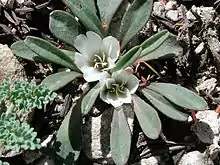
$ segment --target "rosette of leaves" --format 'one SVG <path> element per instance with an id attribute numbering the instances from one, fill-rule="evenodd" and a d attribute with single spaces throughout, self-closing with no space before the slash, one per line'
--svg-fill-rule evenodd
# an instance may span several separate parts
<path id="1" fill-rule="evenodd" d="M 7 82 L 9 81 L 3 80 L 2 84 L 0 86 L 0 103 L 1 103 L 7 99 L 9 98 L 10 90 L 10 84 Z"/>
<path id="2" fill-rule="evenodd" d="M 2 162 L 0 159 L 0 165 L 11 165 L 7 162 Z"/>
<path id="3" fill-rule="evenodd" d="M 29 124 L 25 122 L 22 123 L 21 124 L 19 119 L 17 119 L 16 114 L 12 112 L 8 112 L 10 113 L 2 113 L 0 117 L 0 142 L 4 147 L 7 150 L 14 150 L 17 152 L 21 151 L 22 150 L 29 150 L 27 149 L 33 150 L 38 149 L 41 147 L 40 143 L 40 139 L 36 138 L 37 134 L 38 133 L 34 132 L 34 128 L 31 128 Z"/>
<path id="4" fill-rule="evenodd" d="M 56 93 L 55 93 L 48 89 L 45 85 L 41 85 L 37 86 L 34 82 L 29 83 L 27 82 L 15 82 L 12 89 L 10 89 L 10 85 L 8 81 L 4 80 L 1 85 L 0 88 L 0 94 L 1 102 L 4 101 L 8 100 L 13 104 L 20 110 L 28 110 L 34 108 L 42 109 L 42 106 L 45 104 L 49 103 L 49 101 L 51 101 L 56 97 Z"/>
<path id="5" fill-rule="evenodd" d="M 74 48 L 75 40 L 80 33 L 86 33 L 87 30 L 94 32 L 103 38 L 111 35 L 121 42 L 120 52 L 124 54 L 116 62 L 116 66 L 109 71 L 109 74 L 122 70 L 132 65 L 136 66 L 138 62 L 174 57 L 182 54 L 182 49 L 176 41 L 176 37 L 166 30 L 161 31 L 144 41 L 133 45 L 131 41 L 146 23 L 150 16 L 152 8 L 153 0 L 135 0 L 129 6 L 125 12 L 121 11 L 123 5 L 127 4 L 127 0 L 113 0 L 107 1 L 99 0 L 95 1 L 91 0 L 62 0 L 71 10 L 74 16 L 64 11 L 53 11 L 50 15 L 50 29 L 54 36 L 61 40 L 65 43 Z M 157 139 L 161 131 L 161 122 L 158 115 L 158 111 L 175 120 L 186 121 L 188 117 L 188 110 L 204 110 L 206 107 L 206 102 L 196 94 L 180 86 L 167 83 L 152 83 L 146 87 L 139 87 L 138 91 L 133 96 L 132 107 L 143 131 L 149 138 Z M 50 43 L 42 39 L 35 37 L 29 36 L 23 41 L 18 41 L 11 46 L 14 53 L 18 56 L 28 60 L 50 63 L 55 63 L 65 68 L 72 70 L 68 72 L 60 72 L 50 75 L 41 82 L 54 91 L 61 88 L 75 79 L 82 76 L 81 70 L 77 68 L 74 61 L 75 51 L 59 49 Z M 63 160 L 62 164 L 71 164 L 78 159 L 81 149 L 81 131 L 80 126 L 82 121 L 81 117 L 86 116 L 99 96 L 101 86 L 98 82 L 94 87 L 90 89 L 82 99 L 81 105 L 75 110 L 71 110 L 65 118 L 57 134 L 57 141 L 61 144 L 57 156 Z M 123 106 L 114 110 L 111 132 L 111 151 L 113 159 L 117 165 L 121 165 L 126 164 L 129 156 L 131 139 L 131 134 L 125 117 L 123 111 Z M 118 17 L 118 13 L 123 17 Z M 76 15 L 79 20 L 75 20 Z M 113 24 L 118 21 L 117 25 Z"/>

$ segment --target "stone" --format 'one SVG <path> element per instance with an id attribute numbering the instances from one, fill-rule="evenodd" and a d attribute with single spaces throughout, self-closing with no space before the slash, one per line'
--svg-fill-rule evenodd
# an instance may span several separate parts
<path id="1" fill-rule="evenodd" d="M 179 20 L 178 14 L 179 16 L 179 14 L 177 10 L 169 10 L 168 12 L 167 10 L 166 17 L 172 21 L 176 21 L 175 22 Z"/>
<path id="2" fill-rule="evenodd" d="M 165 162 L 161 162 L 161 158 L 158 156 L 151 156 L 153 157 L 145 158 L 142 159 L 138 162 L 131 165 L 165 165 Z"/>
<path id="3" fill-rule="evenodd" d="M 165 7 L 165 10 L 175 10 L 177 7 L 178 6 L 177 1 L 173 0 L 171 0 L 168 2 L 167 3 Z"/>
<path id="4" fill-rule="evenodd" d="M 214 20 L 215 14 L 215 9 L 212 7 L 208 7 L 200 6 L 202 7 L 197 7 L 194 5 L 190 8 L 200 16 L 202 21 L 208 23 L 208 22 L 212 22 Z"/>
<path id="5" fill-rule="evenodd" d="M 113 108 L 111 106 L 110 108 L 106 108 L 106 110 L 100 115 L 96 117 L 94 117 L 90 116 L 88 120 L 87 119 L 83 125 L 82 130 L 83 134 L 82 143 L 83 150 L 86 156 L 90 159 L 102 164 L 114 164 L 114 162 L 111 156 L 110 147 L 110 140 L 111 124 L 113 112 Z M 133 127 L 134 113 L 131 106 L 132 105 L 126 104 L 124 106 L 123 104 L 125 115 L 126 117 L 131 131 L 132 133 Z M 102 109 L 104 109 L 102 105 Z"/>
<path id="6" fill-rule="evenodd" d="M 204 42 L 201 42 L 196 48 L 194 51 L 196 54 L 200 54 L 201 53 L 205 50 L 205 46 Z"/>
<path id="7" fill-rule="evenodd" d="M 179 165 L 214 165 L 213 161 L 208 158 L 202 153 L 198 151 L 193 151 L 191 152 L 190 152 L 184 155 L 183 156 L 178 164 Z"/>
<path id="8" fill-rule="evenodd" d="M 4 45 L 0 44 L 0 85 L 3 80 L 4 79 L 8 79 L 10 83 L 12 83 L 17 80 L 18 81 L 22 81 L 27 80 L 26 75 L 24 68 L 20 63 L 16 57 L 17 56 L 14 56 L 10 48 L 6 45 Z"/>
<path id="9" fill-rule="evenodd" d="M 24 0 L 17 0 L 15 1 L 19 4 L 22 4 L 26 1 Z"/>
<path id="10" fill-rule="evenodd" d="M 5 7 L 10 8 L 10 9 L 13 8 L 13 7 L 15 0 L 0 0 L 0 4 L 2 4 L 4 8 Z"/>
<path id="11" fill-rule="evenodd" d="M 201 111 L 197 112 L 196 116 L 199 121 L 197 124 L 192 125 L 191 129 L 192 129 L 197 136 L 203 143 L 214 144 L 218 144 L 220 132 L 220 121 L 219 114 L 214 111 L 210 110 L 205 110 L 207 111 Z"/>
<path id="12" fill-rule="evenodd" d="M 217 80 L 214 78 L 209 78 L 211 79 L 207 79 L 200 83 L 196 88 L 196 89 L 198 92 L 203 91 L 209 94 L 213 94 L 215 91 L 217 84 Z"/>
<path id="13" fill-rule="evenodd" d="M 55 165 L 55 162 L 51 159 L 49 157 L 45 157 L 45 158 L 36 163 L 36 165 Z"/>
<path id="14" fill-rule="evenodd" d="M 163 15 L 163 14 L 165 10 L 165 2 L 164 4 L 161 0 L 160 2 L 154 2 L 153 7 L 153 12 L 157 15 Z"/>
<path id="15" fill-rule="evenodd" d="M 196 19 L 196 18 L 192 13 L 191 11 L 187 11 L 186 15 L 187 19 L 191 21 L 195 21 Z"/>
<path id="16" fill-rule="evenodd" d="M 25 151 L 22 155 L 22 157 L 26 164 L 31 164 L 32 163 L 41 157 L 42 157 L 42 154 L 39 152 L 29 150 Z"/>
<path id="17" fill-rule="evenodd" d="M 220 153 L 220 146 L 217 144 L 213 144 L 211 145 L 206 149 L 205 153 L 207 156 L 208 157 L 212 160 L 216 159 L 217 158 L 219 153 Z"/>

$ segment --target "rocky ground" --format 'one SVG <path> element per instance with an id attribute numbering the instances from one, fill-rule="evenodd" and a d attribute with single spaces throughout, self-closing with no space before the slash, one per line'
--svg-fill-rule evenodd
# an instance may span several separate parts
<path id="1" fill-rule="evenodd" d="M 220 65 L 220 42 L 219 38 L 220 22 L 220 1 L 185 0 L 161 0 L 154 2 L 153 12 L 149 21 L 143 29 L 138 34 L 141 39 L 145 39 L 156 33 L 161 29 L 167 29 L 178 36 L 178 41 L 184 49 L 184 54 L 174 59 L 157 61 L 152 63 L 155 68 L 162 75 L 161 79 L 164 81 L 182 85 L 198 93 L 205 98 L 209 106 L 207 110 L 196 114 L 197 122 L 190 117 L 187 123 L 183 123 L 171 120 L 163 116 L 161 119 L 163 123 L 163 132 L 160 139 L 154 140 L 148 139 L 141 131 L 132 114 L 127 114 L 131 119 L 131 127 L 133 131 L 131 154 L 129 160 L 129 164 L 134 165 L 220 165 L 220 154 L 220 121 L 219 117 L 220 109 L 220 83 L 219 79 Z M 38 83 L 52 72 L 49 66 L 42 64 L 26 61 L 15 57 L 9 48 L 11 44 L 18 40 L 22 40 L 28 35 L 38 36 L 47 40 L 57 46 L 61 46 L 63 44 L 53 37 L 48 28 L 49 13 L 54 10 L 58 9 L 63 10 L 68 10 L 64 4 L 59 0 L 0 0 L 0 83 L 4 78 L 8 78 L 12 82 L 16 80 L 33 80 Z M 58 91 L 59 97 L 42 111 L 35 114 L 33 124 L 37 130 L 43 146 L 50 147 L 57 129 L 58 129 L 63 118 L 69 109 L 82 92 L 78 85 L 81 80 L 77 79 L 73 84 L 68 85 L 63 89 Z M 83 143 L 84 153 L 80 156 L 79 165 L 100 164 L 111 164 L 112 160 L 108 148 L 99 147 L 102 145 L 108 145 L 108 139 L 103 132 L 108 132 L 108 126 L 110 122 L 108 114 L 103 114 L 102 118 L 96 117 L 96 110 L 93 111 L 94 117 L 87 120 L 84 126 L 84 135 Z M 55 164 L 50 158 L 47 150 L 45 148 L 40 152 L 25 152 L 17 156 L 8 158 L 2 157 L 0 159 L 9 161 L 13 165 L 17 164 L 22 165 L 51 165 Z M 100 131 L 104 125 L 105 130 Z M 93 127 L 88 123 L 94 123 Z M 92 136 L 87 132 L 93 132 Z M 103 120 L 107 122 L 99 123 Z M 88 140 L 92 143 L 88 144 Z"/>

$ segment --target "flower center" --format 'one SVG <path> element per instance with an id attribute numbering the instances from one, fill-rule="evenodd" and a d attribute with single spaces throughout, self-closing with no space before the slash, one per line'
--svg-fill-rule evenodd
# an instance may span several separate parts
<path id="1" fill-rule="evenodd" d="M 122 94 L 126 93 L 124 91 L 124 86 L 122 83 L 121 85 L 117 84 L 112 84 L 111 88 L 109 90 L 110 93 L 116 93 L 117 96 L 121 94 Z"/>
<path id="2" fill-rule="evenodd" d="M 103 51 L 102 55 L 99 55 L 95 54 L 94 56 L 93 63 L 93 67 L 101 71 L 107 70 L 108 68 L 107 69 L 108 66 L 107 57 Z"/>

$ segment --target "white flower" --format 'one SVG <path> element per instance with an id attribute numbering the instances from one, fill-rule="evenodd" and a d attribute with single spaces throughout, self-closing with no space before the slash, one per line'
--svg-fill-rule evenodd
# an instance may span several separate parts
<path id="1" fill-rule="evenodd" d="M 131 103 L 131 94 L 134 94 L 136 91 L 139 85 L 139 81 L 138 78 L 131 74 L 129 74 L 125 71 L 124 70 L 120 70 L 113 73 L 111 78 L 107 78 L 103 85 L 100 93 L 100 97 L 101 99 L 109 104 L 111 104 L 115 107 L 119 107 L 120 106 L 124 103 Z"/>
<path id="2" fill-rule="evenodd" d="M 118 58 L 120 53 L 120 48 L 119 41 L 115 38 L 111 36 L 109 36 L 103 39 L 97 34 L 91 31 L 86 32 L 86 36 L 82 34 L 76 37 L 75 44 L 74 43 L 75 48 L 80 52 L 76 52 L 75 57 L 75 63 L 78 68 L 83 72 L 84 79 L 88 82 L 91 82 L 99 80 L 104 79 L 109 76 L 108 72 L 107 71 L 115 66 L 115 62 Z"/>

